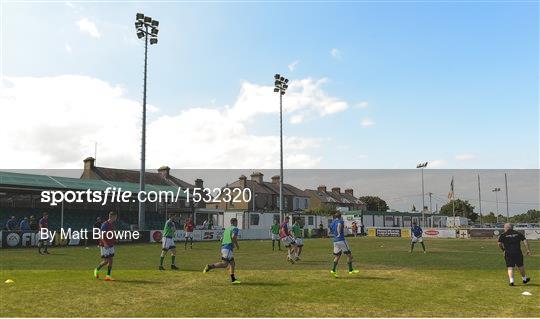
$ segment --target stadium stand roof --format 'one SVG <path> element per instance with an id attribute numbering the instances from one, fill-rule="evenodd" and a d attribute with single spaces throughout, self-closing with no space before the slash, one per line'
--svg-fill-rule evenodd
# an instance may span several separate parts
<path id="1" fill-rule="evenodd" d="M 17 173 L 0 171 L 0 187 L 21 188 L 53 189 L 68 190 L 94 190 L 103 191 L 108 187 L 115 187 L 124 191 L 130 191 L 133 193 L 139 192 L 139 184 L 115 181 L 97 180 L 72 178 L 56 176 L 29 174 Z M 176 194 L 178 187 L 173 186 L 146 184 L 146 191 L 172 191 Z M 185 198 L 185 193 L 180 191 L 179 198 Z"/>

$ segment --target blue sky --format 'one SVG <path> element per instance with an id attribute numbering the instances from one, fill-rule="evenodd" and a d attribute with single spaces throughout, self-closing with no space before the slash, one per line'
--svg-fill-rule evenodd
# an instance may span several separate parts
<path id="1" fill-rule="evenodd" d="M 3 2 L 2 17 L 2 53 L 3 75 L 8 78 L 77 75 L 98 79 L 124 88 L 123 97 L 135 101 L 141 100 L 142 80 L 142 45 L 136 38 L 133 25 L 135 12 L 144 12 L 160 21 L 159 45 L 150 48 L 149 102 L 160 110 L 150 114 L 151 121 L 195 108 L 218 108 L 235 104 L 244 82 L 270 87 L 275 71 L 285 74 L 292 80 L 327 78 L 321 88 L 326 94 L 347 104 L 346 109 L 328 115 L 310 114 L 299 124 L 291 124 L 289 113 L 285 122 L 285 135 L 319 141 L 318 145 L 300 154 L 317 159 L 311 167 L 332 168 L 412 168 L 420 161 L 432 161 L 435 168 L 539 168 L 538 56 L 539 4 L 535 2 L 489 2 L 459 3 L 455 2 L 317 3 L 81 3 L 75 2 L 49 4 Z M 251 136 L 277 136 L 278 114 L 262 112 L 242 123 Z M 94 25 L 99 37 L 78 24 L 83 18 Z M 50 165 L 65 167 L 60 159 Z M 258 161 L 248 161 L 244 165 L 258 165 Z M 178 143 L 191 137 L 182 135 Z M 287 67 L 296 61 L 294 71 Z"/>

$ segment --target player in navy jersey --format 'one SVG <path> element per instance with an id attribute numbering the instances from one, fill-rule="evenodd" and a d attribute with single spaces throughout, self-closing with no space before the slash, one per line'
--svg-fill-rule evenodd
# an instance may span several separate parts
<path id="1" fill-rule="evenodd" d="M 426 250 L 422 235 L 423 235 L 423 231 L 421 227 L 416 224 L 418 223 L 414 222 L 413 223 L 413 227 L 411 227 L 411 235 L 412 233 L 411 244 L 410 253 L 412 253 L 414 248 L 414 245 L 418 242 L 422 245 L 423 251 L 426 254 Z"/>
<path id="2" fill-rule="evenodd" d="M 348 274 L 355 274 L 359 272 L 359 271 L 353 268 L 352 261 L 353 260 L 352 253 L 346 240 L 345 239 L 345 229 L 343 220 L 340 212 L 338 212 L 334 215 L 334 219 L 330 227 L 334 236 L 333 243 L 333 252 L 334 256 L 333 267 L 330 272 L 334 277 L 338 277 L 336 269 L 342 253 L 348 256 Z"/>
<path id="3" fill-rule="evenodd" d="M 97 280 L 99 277 L 99 270 L 106 265 L 108 266 L 105 281 L 111 281 L 115 280 L 111 277 L 112 268 L 113 264 L 113 258 L 115 254 L 114 244 L 116 243 L 115 238 L 110 234 L 114 229 L 114 224 L 117 219 L 117 212 L 109 212 L 109 219 L 102 224 L 101 227 L 100 238 L 99 243 L 102 261 L 94 270 L 94 276 Z"/>
<path id="4" fill-rule="evenodd" d="M 531 253 L 528 242 L 523 234 L 515 231 L 510 223 L 506 223 L 504 226 L 504 232 L 499 236 L 498 243 L 499 247 L 503 252 L 507 268 L 508 278 L 509 276 L 510 286 L 514 286 L 514 267 L 517 267 L 522 277 L 523 283 L 526 284 L 530 281 L 530 277 L 526 277 L 523 259 L 523 254 L 521 250 L 521 242 L 523 242 L 525 246 L 527 255 L 531 255 Z"/>
<path id="5" fill-rule="evenodd" d="M 39 254 L 49 254 L 48 250 L 48 246 L 50 241 L 50 238 L 46 235 L 42 235 L 41 232 L 42 229 L 46 229 L 48 232 L 48 213 L 44 211 L 43 216 L 39 221 L 38 224 L 38 250 Z M 43 246 L 44 248 L 43 252 L 42 253 Z"/>

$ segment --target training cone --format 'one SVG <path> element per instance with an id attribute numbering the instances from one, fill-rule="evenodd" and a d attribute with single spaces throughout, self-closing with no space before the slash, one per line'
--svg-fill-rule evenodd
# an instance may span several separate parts
<path id="1" fill-rule="evenodd" d="M 11 279 L 7 279 L 5 282 L 6 284 L 10 284 L 15 282 Z"/>
<path id="2" fill-rule="evenodd" d="M 529 292 L 528 291 L 524 291 L 522 294 L 522 295 L 526 296 L 530 296 L 533 295 Z"/>

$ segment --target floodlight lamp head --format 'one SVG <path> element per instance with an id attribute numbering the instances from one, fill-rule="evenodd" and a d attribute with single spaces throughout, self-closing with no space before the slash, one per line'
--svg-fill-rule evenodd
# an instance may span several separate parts
<path id="1" fill-rule="evenodd" d="M 145 15 L 141 13 L 137 13 L 136 16 L 136 20 L 142 20 L 146 17 L 143 16 Z"/>
<path id="2" fill-rule="evenodd" d="M 279 92 L 279 89 L 278 88 L 274 88 L 274 92 Z"/>
<path id="3" fill-rule="evenodd" d="M 139 39 L 143 38 L 145 34 L 143 31 L 139 31 L 138 33 L 137 31 L 137 35 Z"/>
<path id="4" fill-rule="evenodd" d="M 150 40 L 150 44 L 153 45 L 153 44 L 157 44 L 158 40 L 157 38 L 151 38 Z"/>
<path id="5" fill-rule="evenodd" d="M 275 74 L 274 78 L 277 80 L 280 78 L 280 74 Z"/>
<path id="6" fill-rule="evenodd" d="M 151 23 L 152 20 L 151 17 L 144 17 L 144 22 L 147 23 Z"/>
<path id="7" fill-rule="evenodd" d="M 153 27 L 158 27 L 159 25 L 159 21 L 155 20 L 153 20 L 151 24 Z"/>

